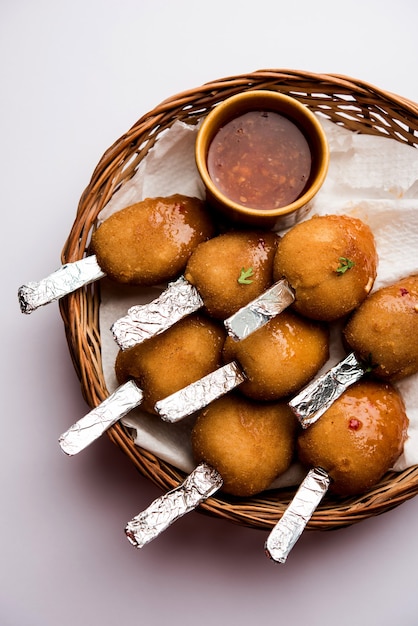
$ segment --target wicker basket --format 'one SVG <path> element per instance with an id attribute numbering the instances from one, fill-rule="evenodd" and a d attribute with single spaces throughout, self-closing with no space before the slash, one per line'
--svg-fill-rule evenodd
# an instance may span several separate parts
<path id="1" fill-rule="evenodd" d="M 255 89 L 277 90 L 298 99 L 312 110 L 353 131 L 389 137 L 416 147 L 418 143 L 418 105 L 396 95 L 382 91 L 369 84 L 342 76 L 273 69 L 220 79 L 168 99 L 138 120 L 134 126 L 108 149 L 95 169 L 90 183 L 82 195 L 73 227 L 62 252 L 62 263 L 75 261 L 85 256 L 96 217 L 115 191 L 133 175 L 138 165 L 154 144 L 160 133 L 178 120 L 191 122 L 205 115 L 215 104 L 240 91 Z M 109 396 L 102 369 L 99 321 L 100 283 L 95 283 L 76 292 L 60 302 L 60 310 L 64 323 L 69 348 L 85 399 L 92 408 Z M 311 518 L 307 529 L 327 530 L 349 525 L 391 509 L 418 493 L 418 465 L 398 474 L 390 473 L 371 491 L 359 497 L 337 499 L 327 495 Z M 212 497 L 199 507 L 201 511 L 245 526 L 262 529 L 271 529 L 281 516 L 294 494 L 294 490 L 279 490 L 248 499 L 236 499 L 225 496 Z M 186 478 L 180 471 L 134 444 L 128 430 L 118 423 L 108 431 L 109 436 L 133 462 L 138 471 L 165 491 L 176 486 Z"/>

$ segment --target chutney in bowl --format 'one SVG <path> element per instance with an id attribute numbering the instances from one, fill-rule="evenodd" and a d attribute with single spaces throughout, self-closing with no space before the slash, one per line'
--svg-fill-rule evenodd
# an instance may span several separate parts
<path id="1" fill-rule="evenodd" d="M 329 166 L 329 151 L 326 136 L 316 116 L 305 106 L 295 99 L 275 91 L 261 90 L 252 90 L 229 97 L 215 107 L 204 119 L 196 139 L 195 155 L 197 167 L 205 187 L 208 201 L 218 210 L 232 220 L 257 226 L 280 229 L 291 226 L 307 214 L 312 200 L 324 182 Z"/>

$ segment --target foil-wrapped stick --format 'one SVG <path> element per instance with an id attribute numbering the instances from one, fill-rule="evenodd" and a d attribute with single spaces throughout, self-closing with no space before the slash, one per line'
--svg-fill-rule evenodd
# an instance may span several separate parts
<path id="1" fill-rule="evenodd" d="M 240 340 L 244 339 L 257 330 L 261 328 L 272 319 L 283 311 L 294 302 L 295 297 L 294 292 L 287 280 L 283 278 L 275 283 L 261 295 L 239 310 L 224 321 L 224 324 L 229 336 L 236 340 Z"/>
<path id="2" fill-rule="evenodd" d="M 108 429 L 128 413 L 142 403 L 143 399 L 143 392 L 138 386 L 135 381 L 131 380 L 121 386 L 100 404 L 73 425 L 59 437 L 59 444 L 61 448 L 67 455 L 72 456 L 79 453 L 96 440 Z"/>
<path id="3" fill-rule="evenodd" d="M 266 555 L 276 562 L 285 563 L 290 552 L 302 534 L 308 522 L 328 490 L 330 483 L 329 475 L 325 471 L 318 467 L 310 470 L 298 489 L 293 499 L 278 522 L 269 535 L 265 543 L 265 549 Z"/>
<path id="4" fill-rule="evenodd" d="M 176 323 L 185 317 L 197 311 L 203 307 L 203 301 L 196 288 L 185 280 L 184 276 L 180 276 L 177 280 L 170 282 L 165 290 L 159 296 L 148 304 L 132 306 L 124 316 L 115 321 L 111 327 L 112 334 L 119 347 L 123 350 L 131 348 L 167 330 Z"/>
<path id="5" fill-rule="evenodd" d="M 93 233 L 91 240 L 91 255 L 75 262 L 66 264 L 49 276 L 38 282 L 31 282 L 19 288 L 18 293 L 20 308 L 23 313 L 30 313 L 39 307 L 61 298 L 88 284 L 106 276 L 119 283 L 137 286 L 147 286 L 158 285 L 173 279 L 181 274 L 193 249 L 200 243 L 213 236 L 214 228 L 203 201 L 178 194 L 162 198 L 149 198 L 118 211 L 103 221 Z"/>
<path id="6" fill-rule="evenodd" d="M 94 254 L 75 262 L 65 264 L 60 268 L 45 278 L 38 282 L 30 282 L 21 286 L 18 290 L 18 297 L 20 308 L 22 313 L 29 314 L 40 307 L 60 299 L 65 296 L 84 286 L 103 278 L 105 274 L 100 267 Z"/>
<path id="7" fill-rule="evenodd" d="M 322 416 L 335 400 L 337 400 L 347 388 L 362 378 L 366 371 L 363 364 L 358 360 L 354 353 L 350 353 L 347 357 L 340 362 L 323 375 L 317 378 L 309 384 L 290 400 L 289 405 L 297 417 L 303 428 L 307 428 L 314 423 Z"/>
<path id="8" fill-rule="evenodd" d="M 137 515 L 126 525 L 125 532 L 128 539 L 135 547 L 140 548 L 150 542 L 170 526 L 175 521 L 189 512 L 195 509 L 205 500 L 215 493 L 222 487 L 223 479 L 215 469 L 205 463 L 201 463 L 192 471 L 182 484 L 158 498 L 144 511 Z"/>
<path id="9" fill-rule="evenodd" d="M 155 405 L 155 409 L 161 418 L 165 421 L 175 423 L 196 412 L 203 408 L 215 400 L 225 395 L 241 384 L 246 378 L 244 373 L 237 362 L 232 361 L 193 383 L 159 401 Z"/>

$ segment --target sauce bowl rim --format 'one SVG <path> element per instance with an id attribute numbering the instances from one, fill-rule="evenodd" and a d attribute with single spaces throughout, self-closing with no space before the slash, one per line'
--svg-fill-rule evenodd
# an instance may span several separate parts
<path id="1" fill-rule="evenodd" d="M 196 137 L 195 148 L 195 161 L 200 176 L 207 190 L 220 206 L 238 215 L 269 219 L 293 213 L 309 203 L 319 190 L 324 182 L 329 168 L 329 147 L 326 135 L 317 117 L 308 107 L 292 97 L 276 91 L 256 89 L 238 93 L 225 99 L 214 107 L 203 120 Z M 260 110 L 261 107 L 286 116 L 298 126 L 304 133 L 309 143 L 313 160 L 316 159 L 316 166 L 312 180 L 304 191 L 293 202 L 281 207 L 270 209 L 261 209 L 242 205 L 232 200 L 220 191 L 213 181 L 209 174 L 207 164 L 207 157 L 209 146 L 216 133 L 225 123 L 246 112 Z"/>

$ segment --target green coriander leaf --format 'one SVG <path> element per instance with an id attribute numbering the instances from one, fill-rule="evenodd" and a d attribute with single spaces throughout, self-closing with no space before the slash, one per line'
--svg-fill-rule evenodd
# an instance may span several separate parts
<path id="1" fill-rule="evenodd" d="M 239 284 L 250 284 L 253 282 L 250 277 L 253 276 L 253 268 L 251 267 L 247 269 L 243 268 L 242 267 L 241 272 L 239 278 L 237 279 Z"/>
<path id="2" fill-rule="evenodd" d="M 336 271 L 339 274 L 343 274 L 350 269 L 355 266 L 355 262 L 345 257 L 340 257 L 339 260 L 340 264 Z"/>

